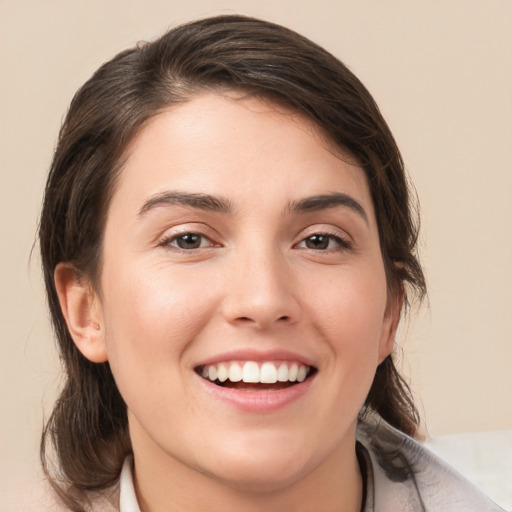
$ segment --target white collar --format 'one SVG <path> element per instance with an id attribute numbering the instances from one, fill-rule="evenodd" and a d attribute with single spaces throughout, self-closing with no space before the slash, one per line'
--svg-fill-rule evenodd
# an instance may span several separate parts
<path id="1" fill-rule="evenodd" d="M 133 458 L 130 456 L 125 459 L 120 476 L 120 485 L 119 508 L 119 512 L 141 512 L 137 499 L 133 479 Z"/>

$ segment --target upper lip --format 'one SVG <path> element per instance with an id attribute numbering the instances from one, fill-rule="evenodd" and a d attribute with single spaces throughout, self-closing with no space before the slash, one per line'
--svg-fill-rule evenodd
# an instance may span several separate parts
<path id="1" fill-rule="evenodd" d="M 203 366 L 211 365 L 223 362 L 236 361 L 253 361 L 257 362 L 272 361 L 284 361 L 297 362 L 304 365 L 312 367 L 315 366 L 312 360 L 305 356 L 289 350 L 274 350 L 258 351 L 253 349 L 249 350 L 243 349 L 236 350 L 220 353 L 203 360 L 194 365 L 195 368 Z"/>

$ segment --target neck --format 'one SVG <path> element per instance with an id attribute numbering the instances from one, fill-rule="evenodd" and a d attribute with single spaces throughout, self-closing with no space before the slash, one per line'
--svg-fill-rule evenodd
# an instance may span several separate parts
<path id="1" fill-rule="evenodd" d="M 282 482 L 273 488 L 267 485 L 255 484 L 251 486 L 222 480 L 215 475 L 207 474 L 164 453 L 148 439 L 133 438 L 135 468 L 134 481 L 141 512 L 197 512 L 207 510 L 211 512 L 280 512 L 284 510 L 326 512 L 360 512 L 363 495 L 362 480 L 355 450 L 355 431 L 353 436 L 349 436 L 325 459 L 317 466 L 305 474 L 297 475 L 288 482 Z"/>

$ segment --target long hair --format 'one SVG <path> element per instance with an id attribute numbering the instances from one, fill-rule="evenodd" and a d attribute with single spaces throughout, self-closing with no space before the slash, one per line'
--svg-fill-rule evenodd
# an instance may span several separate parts
<path id="1" fill-rule="evenodd" d="M 54 281 L 54 271 L 58 262 L 69 262 L 97 288 L 101 267 L 103 234 L 106 215 L 127 147 L 147 121 L 170 105 L 185 102 L 199 92 L 235 90 L 282 104 L 313 120 L 336 146 L 356 158 L 366 174 L 376 214 L 383 260 L 390 292 L 405 292 L 422 298 L 426 290 L 425 280 L 415 252 L 418 231 L 402 159 L 392 134 L 368 91 L 347 67 L 324 49 L 296 33 L 276 24 L 241 16 L 219 16 L 189 23 L 175 28 L 153 42 L 140 44 L 119 54 L 99 68 L 75 95 L 61 129 L 46 187 L 39 232 L 43 271 L 51 316 L 65 373 L 65 385 L 43 432 L 41 450 L 43 466 L 58 493 L 72 510 L 83 510 L 86 491 L 106 488 L 117 480 L 124 458 L 131 450 L 125 405 L 117 389 L 108 363 L 95 364 L 83 357 L 73 343 L 60 308 Z M 415 435 L 418 427 L 418 417 L 409 388 L 396 369 L 392 356 L 388 356 L 379 367 L 362 412 L 373 411 L 406 434 Z M 48 448 L 53 447 L 58 466 L 57 474 L 50 468 Z"/>

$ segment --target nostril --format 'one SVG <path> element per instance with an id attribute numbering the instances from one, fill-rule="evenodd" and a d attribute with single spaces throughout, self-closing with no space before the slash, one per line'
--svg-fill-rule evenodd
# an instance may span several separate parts
<path id="1" fill-rule="evenodd" d="M 237 318 L 238 321 L 245 323 L 250 322 L 254 322 L 258 323 L 257 320 L 251 318 L 246 316 L 242 316 Z M 287 322 L 291 320 L 291 317 L 287 315 L 284 315 L 276 319 L 279 322 Z"/>

